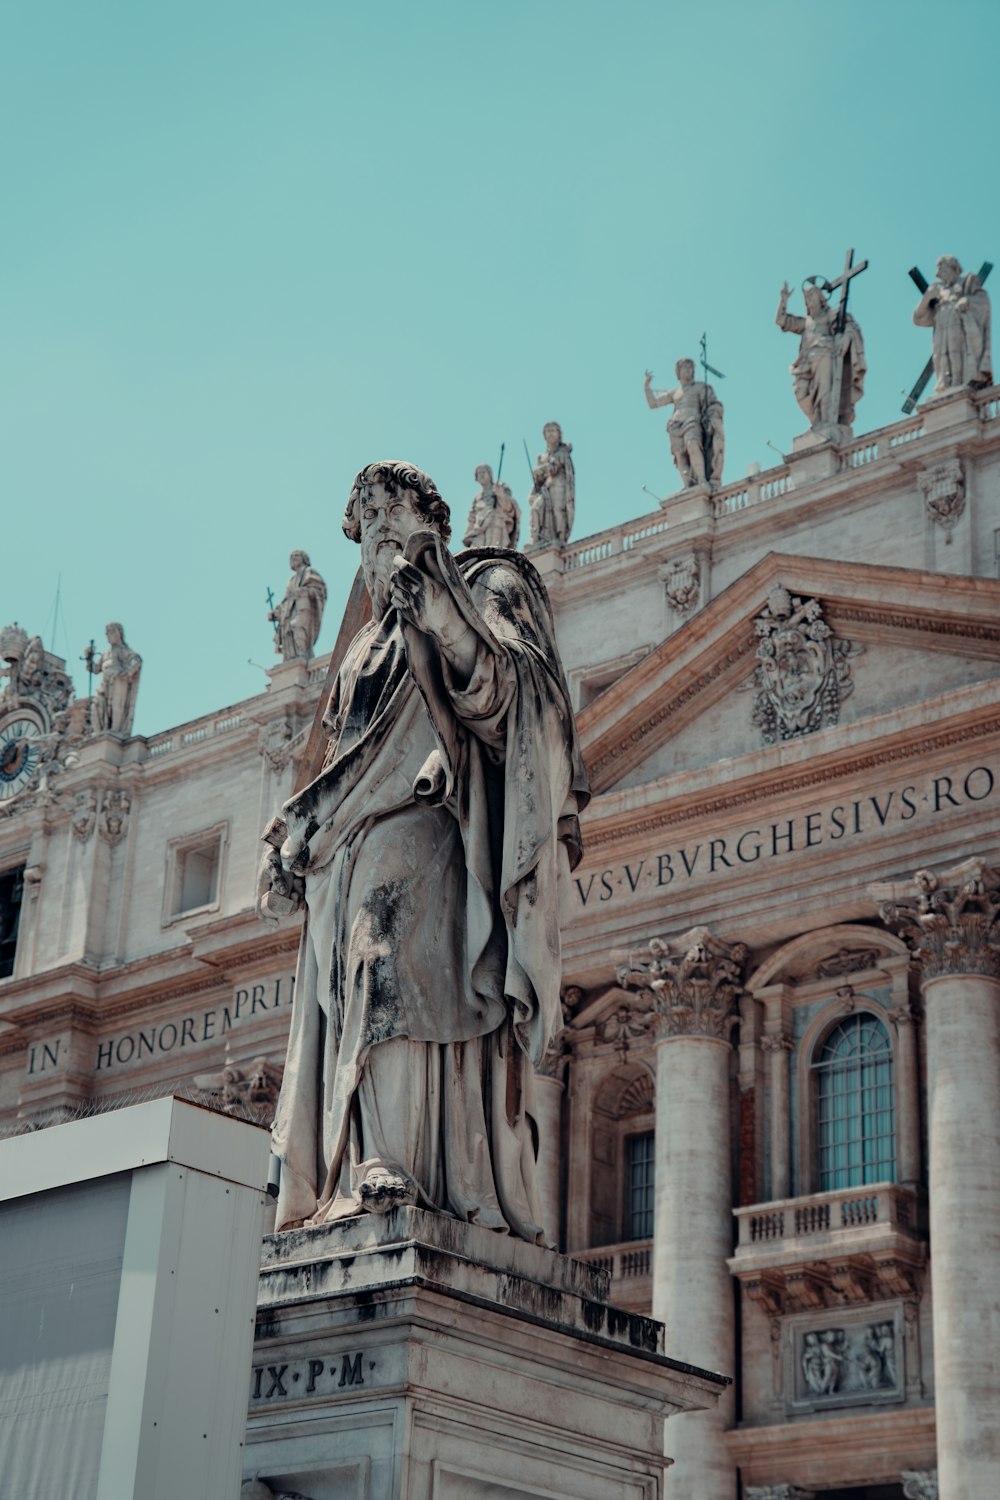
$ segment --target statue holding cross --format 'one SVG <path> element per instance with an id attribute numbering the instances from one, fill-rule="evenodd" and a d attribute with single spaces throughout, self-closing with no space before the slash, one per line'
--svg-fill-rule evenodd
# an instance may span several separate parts
<path id="1" fill-rule="evenodd" d="M 832 281 L 814 275 L 803 283 L 806 316 L 790 314 L 786 308 L 792 291 L 787 282 L 782 286 L 776 317 L 778 328 L 800 335 L 799 355 L 791 367 L 795 397 L 810 423 L 813 434 L 828 441 L 839 442 L 848 436 L 856 404 L 863 394 L 866 368 L 863 339 L 859 325 L 846 309 L 851 279 L 867 268 L 868 260 L 853 265 L 853 250 L 848 250 L 842 274 Z M 840 298 L 836 308 L 830 307 L 829 296 L 839 288 Z"/>
<path id="2" fill-rule="evenodd" d="M 913 314 L 914 325 L 933 329 L 932 362 L 936 381 L 935 394 L 964 387 L 981 388 L 992 384 L 991 331 L 990 299 L 982 284 L 991 268 L 987 262 L 978 274 L 964 273 L 956 256 L 942 256 L 937 260 L 935 279 L 929 286 L 915 267 L 909 273 L 923 294 Z"/>

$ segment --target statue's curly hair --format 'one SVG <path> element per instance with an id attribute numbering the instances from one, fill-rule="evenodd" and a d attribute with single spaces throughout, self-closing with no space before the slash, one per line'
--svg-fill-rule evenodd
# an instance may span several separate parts
<path id="1" fill-rule="evenodd" d="M 374 484 L 381 483 L 390 497 L 406 490 L 413 498 L 413 507 L 429 528 L 438 532 L 446 544 L 451 536 L 450 511 L 430 477 L 414 465 L 404 461 L 380 461 L 366 465 L 354 479 L 344 515 L 343 530 L 350 540 L 360 544 L 361 534 L 361 503 L 363 491 Z"/>

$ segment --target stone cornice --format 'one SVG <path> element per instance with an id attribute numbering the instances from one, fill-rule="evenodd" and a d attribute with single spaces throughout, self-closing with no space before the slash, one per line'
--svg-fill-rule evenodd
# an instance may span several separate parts
<path id="1" fill-rule="evenodd" d="M 794 793 L 842 781 L 847 784 L 867 770 L 903 763 L 958 745 L 968 745 L 1000 733 L 1000 715 L 993 713 L 969 722 L 964 718 L 935 733 L 916 723 L 906 734 L 892 733 L 860 747 L 842 748 L 817 756 L 796 772 L 789 768 L 784 746 L 775 746 L 765 753 L 773 764 L 765 770 L 758 765 L 744 778 L 734 779 L 725 793 L 706 788 L 681 796 L 651 812 L 647 807 L 605 815 L 599 796 L 583 816 L 583 837 L 585 854 L 622 842 L 633 844 L 642 837 L 670 827 L 777 800 Z M 762 752 L 754 752 L 755 762 Z"/>

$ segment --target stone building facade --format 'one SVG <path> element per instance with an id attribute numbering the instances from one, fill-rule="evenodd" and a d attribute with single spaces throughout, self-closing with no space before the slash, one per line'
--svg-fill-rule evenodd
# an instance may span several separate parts
<path id="1" fill-rule="evenodd" d="M 532 553 L 550 591 L 594 792 L 565 918 L 562 1031 L 539 1071 L 543 1182 L 551 1235 L 569 1253 L 609 1267 L 617 1300 L 665 1321 L 670 1354 L 737 1377 L 719 1411 L 674 1418 L 667 1494 L 710 1500 L 786 1500 L 815 1493 L 830 1500 L 979 1499 L 996 1488 L 1000 1248 L 1000 390 L 937 397 L 906 420 L 839 447 L 817 442 L 744 483 L 686 489 L 649 514 L 587 539 Z M 298 940 L 297 924 L 265 929 L 251 909 L 261 827 L 292 790 L 328 670 L 325 658 L 276 666 L 262 695 L 150 738 L 79 733 L 79 704 L 59 722 L 28 685 L 0 699 L 0 739 L 15 720 L 35 723 L 33 753 L 0 749 L 0 773 L 15 789 L 0 800 L 0 1129 L 25 1130 L 175 1086 L 266 1110 L 280 1080 Z M 49 688 L 66 666 L 47 654 Z"/>

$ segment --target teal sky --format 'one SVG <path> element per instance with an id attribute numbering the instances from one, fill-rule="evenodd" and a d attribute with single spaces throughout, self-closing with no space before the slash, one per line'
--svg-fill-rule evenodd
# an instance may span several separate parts
<path id="1" fill-rule="evenodd" d="M 796 342 L 772 322 L 781 281 L 838 274 L 848 245 L 872 263 L 851 291 L 870 366 L 857 432 L 891 422 L 929 353 L 929 335 L 909 321 L 916 294 L 905 271 L 953 251 L 969 269 L 1000 255 L 994 119 L 1000 39 L 1000 5 L 954 0 L 947 8 L 914 0 L 701 0 L 601 0 L 346 4 L 338 0 L 0 1 L 0 297 L 0 480 L 5 521 L 0 623 L 15 619 L 72 659 L 115 618 L 145 660 L 135 729 L 150 734 L 260 690 L 274 658 L 264 591 L 283 592 L 290 548 L 304 546 L 331 586 L 321 650 L 332 644 L 358 556 L 338 524 L 354 471 L 376 457 L 409 457 L 433 474 L 462 527 L 474 489 L 473 468 L 507 446 L 504 471 L 522 502 L 530 487 L 521 438 L 536 453 L 544 421 L 560 420 L 577 460 L 577 537 L 640 514 L 677 487 L 662 423 L 642 399 L 644 368 L 663 386 L 706 329 L 727 416 L 726 482 L 773 461 L 804 426 L 787 377 Z M 62 614 L 53 640 L 53 606 L 60 575 Z"/>

